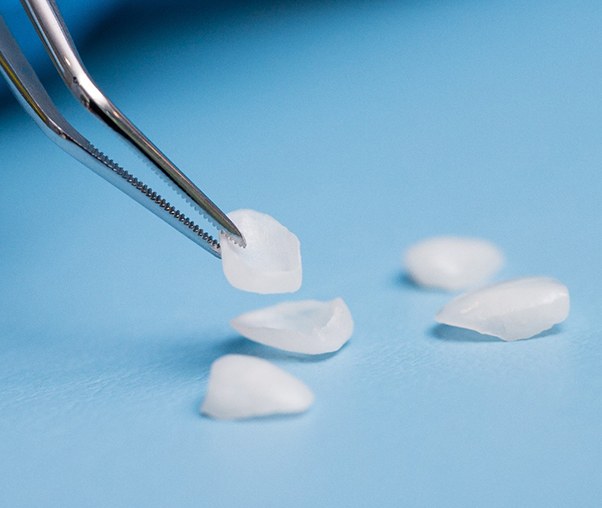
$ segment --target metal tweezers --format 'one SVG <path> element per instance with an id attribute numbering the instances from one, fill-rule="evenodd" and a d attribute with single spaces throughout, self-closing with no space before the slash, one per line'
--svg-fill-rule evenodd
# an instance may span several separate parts
<path id="1" fill-rule="evenodd" d="M 74 128 L 59 112 L 0 16 L 0 69 L 20 103 L 47 135 L 59 146 L 93 171 L 212 254 L 221 258 L 219 241 L 213 237 L 140 180 L 106 156 Z M 94 82 L 85 68 L 54 0 L 20 0 L 23 6 L 36 29 L 62 79 L 73 94 L 85 107 L 125 140 L 149 162 L 151 166 L 187 202 L 230 239 L 244 247 L 245 241 L 241 233 L 228 217 L 190 180 L 107 98 Z"/>

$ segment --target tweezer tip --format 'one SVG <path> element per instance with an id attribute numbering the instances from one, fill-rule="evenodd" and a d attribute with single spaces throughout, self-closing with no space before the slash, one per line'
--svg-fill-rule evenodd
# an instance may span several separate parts
<path id="1" fill-rule="evenodd" d="M 230 226 L 227 230 L 223 230 L 223 232 L 228 238 L 230 240 L 244 249 L 247 245 L 246 240 L 238 228 L 229 220 L 230 224 L 228 225 Z"/>

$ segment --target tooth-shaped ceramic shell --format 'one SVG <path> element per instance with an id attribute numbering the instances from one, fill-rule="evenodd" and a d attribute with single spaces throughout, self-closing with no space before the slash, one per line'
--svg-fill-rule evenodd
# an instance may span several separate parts
<path id="1" fill-rule="evenodd" d="M 415 283 L 422 286 L 452 291 L 463 290 L 484 283 L 494 275 L 503 265 L 504 258 L 499 248 L 490 242 L 482 239 L 466 237 L 441 236 L 426 239 L 413 245 L 406 251 L 403 262 L 408 275 Z"/>
<path id="2" fill-rule="evenodd" d="M 230 354 L 219 358 L 212 364 L 207 392 L 201 408 L 203 414 L 216 419 L 242 419 L 272 415 L 302 413 L 313 404 L 314 396 L 310 389 L 300 380 L 266 360 L 251 356 Z"/>
<path id="3" fill-rule="evenodd" d="M 349 309 L 341 297 L 328 301 L 307 300 L 282 303 L 243 314 L 235 318 L 231 322 L 232 327 L 245 337 L 268 346 L 292 352 L 308 354 L 320 354 L 329 353 L 339 350 L 349 339 L 353 332 L 354 323 Z"/>
<path id="4" fill-rule="evenodd" d="M 263 294 L 296 292 L 300 287 L 302 280 L 302 268 L 299 238 L 269 215 L 253 210 L 238 210 L 227 214 L 243 234 L 247 244 L 245 249 L 230 240 L 222 233 L 220 237 L 222 265 L 225 276 L 231 285 L 241 290 Z"/>
<path id="5" fill-rule="evenodd" d="M 441 309 L 435 318 L 437 322 L 444 324 L 473 330 L 483 334 L 496 336 L 507 341 L 529 338 L 540 333 L 565 320 L 569 314 L 570 300 L 568 288 L 557 280 L 545 277 L 531 277 L 511 280 L 496 284 L 458 296 Z"/>

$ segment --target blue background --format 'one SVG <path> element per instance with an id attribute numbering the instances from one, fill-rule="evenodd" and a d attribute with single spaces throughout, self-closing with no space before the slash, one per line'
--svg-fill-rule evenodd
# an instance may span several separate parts
<path id="1" fill-rule="evenodd" d="M 112 507 L 492 506 L 599 506 L 601 496 L 602 332 L 600 321 L 602 106 L 602 3 L 592 0 L 389 1 L 385 2 L 293 2 L 187 6 L 168 12 L 119 13 L 96 28 L 80 49 L 89 69 L 109 96 L 224 210 L 248 207 L 271 213 L 301 237 L 305 283 L 295 298 L 345 298 L 353 313 L 357 331 L 341 352 L 328 358 L 298 358 L 246 342 L 230 329 L 227 321 L 241 312 L 289 298 L 239 293 L 225 282 L 219 262 L 53 146 L 1 88 L 0 139 L 0 507 Z M 443 233 L 477 235 L 493 240 L 506 252 L 508 263 L 499 278 L 539 274 L 557 277 L 571 288 L 572 312 L 566 324 L 539 338 L 509 343 L 434 325 L 433 316 L 451 296 L 416 289 L 404 279 L 399 261 L 404 248 L 424 236 Z M 198 413 L 212 360 L 231 351 L 267 357 L 307 382 L 317 395 L 314 408 L 299 417 L 223 423 L 201 418 Z M 52 73 L 44 79 L 61 109 L 91 139 L 140 176 L 148 173 L 143 164 L 75 103 Z"/>

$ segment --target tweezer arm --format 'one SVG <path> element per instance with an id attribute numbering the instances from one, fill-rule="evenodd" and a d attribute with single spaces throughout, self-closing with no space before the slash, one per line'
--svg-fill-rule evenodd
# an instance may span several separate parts
<path id="1" fill-rule="evenodd" d="M 97 149 L 62 116 L 54 104 L 24 56 L 0 15 L 0 74 L 4 74 L 10 87 L 21 104 L 52 141 L 58 145 L 97 174 L 118 188 L 153 213 L 218 258 L 221 252 L 219 242 L 150 188 L 125 170 Z"/>
<path id="2" fill-rule="evenodd" d="M 223 212 L 191 181 L 105 96 L 95 83 L 85 68 L 54 0 L 21 0 L 23 5 L 46 47 L 49 54 L 66 85 L 82 104 L 133 146 L 137 150 L 178 190 L 188 199 L 219 228 L 244 247 L 245 242 L 239 230 Z"/>

